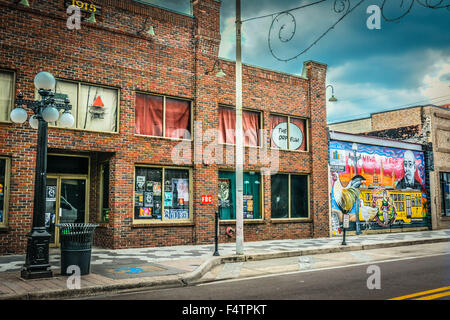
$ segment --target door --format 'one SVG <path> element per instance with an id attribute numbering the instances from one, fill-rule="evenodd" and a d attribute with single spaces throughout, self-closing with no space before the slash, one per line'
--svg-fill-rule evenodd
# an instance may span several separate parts
<path id="1" fill-rule="evenodd" d="M 51 243 L 55 246 L 59 246 L 59 229 L 54 225 L 61 223 L 85 223 L 87 215 L 86 209 L 87 207 L 87 178 L 61 176 L 47 177 L 46 221 L 46 226 L 48 231 L 51 235 Z"/>

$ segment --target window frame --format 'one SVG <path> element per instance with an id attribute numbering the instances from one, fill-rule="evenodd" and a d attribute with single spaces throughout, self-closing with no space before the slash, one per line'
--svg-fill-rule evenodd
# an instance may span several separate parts
<path id="1" fill-rule="evenodd" d="M 59 126 L 49 123 L 48 126 L 52 128 L 56 128 L 74 130 L 89 132 L 99 133 L 118 134 L 120 133 L 120 107 L 121 103 L 120 101 L 121 93 L 121 89 L 118 87 L 109 86 L 95 83 L 84 82 L 84 81 L 71 80 L 57 77 L 56 82 L 60 81 L 75 84 L 77 85 L 77 99 L 76 114 L 71 113 L 74 117 L 74 126 L 70 128 L 63 128 Z M 108 89 L 117 91 L 117 102 L 116 109 L 117 107 L 116 118 L 116 131 L 99 131 L 86 129 L 78 128 L 78 122 L 80 109 L 80 105 L 81 85 L 91 86 L 96 87 Z M 35 89 L 35 96 L 38 97 L 37 89 Z M 72 102 L 70 102 L 70 105 L 72 105 Z"/>
<path id="2" fill-rule="evenodd" d="M 11 166 L 11 158 L 9 157 L 4 156 L 0 156 L 0 160 L 5 160 L 5 179 L 3 189 L 3 197 L 4 201 L 3 206 L 3 221 L 0 222 L 0 228 L 6 228 L 8 225 L 8 221 L 9 199 L 10 188 Z"/>
<path id="3" fill-rule="evenodd" d="M 273 218 L 271 214 L 271 220 L 275 222 L 290 221 L 307 221 L 311 220 L 311 197 L 310 174 L 294 173 L 277 173 L 277 175 L 288 175 L 288 217 L 286 218 Z M 299 176 L 306 176 L 307 182 L 306 180 L 307 186 L 307 197 L 308 201 L 307 205 L 308 213 L 307 217 L 291 217 L 291 211 L 292 213 L 291 206 L 291 177 L 292 175 Z M 271 189 L 270 199 L 272 199 L 272 187 Z M 272 200 L 271 202 L 271 207 L 272 205 Z M 271 179 L 272 181 L 272 177 L 271 175 Z M 272 182 L 271 185 L 272 186 Z"/>
<path id="4" fill-rule="evenodd" d="M 443 186 L 444 186 L 445 181 L 443 178 L 444 175 L 447 175 L 447 179 L 450 179 L 450 172 L 442 171 L 440 171 L 439 174 L 439 182 L 440 188 L 439 186 L 441 196 L 440 207 L 441 205 L 440 216 L 443 218 L 450 218 L 450 215 L 447 215 L 446 210 L 449 210 L 450 208 L 447 208 L 445 204 L 445 202 L 444 195 L 445 195 Z"/>
<path id="5" fill-rule="evenodd" d="M 12 121 L 10 118 L 10 114 L 13 109 L 15 105 L 15 101 L 16 99 L 15 95 L 16 89 L 16 72 L 15 70 L 0 68 L 0 73 L 12 73 L 12 85 L 10 95 L 11 93 L 11 102 L 9 106 L 8 105 L 7 116 L 8 114 L 7 120 L 0 120 L 0 123 L 12 123 Z M 1 227 L 1 223 L 0 225 Z"/>
<path id="6" fill-rule="evenodd" d="M 264 176 L 260 171 L 248 170 L 244 170 L 243 173 L 247 173 L 250 174 L 250 172 L 258 173 L 260 177 L 260 190 L 259 194 L 260 198 L 259 200 L 260 204 L 260 212 L 261 218 L 257 219 L 249 219 L 247 218 L 243 219 L 244 223 L 256 223 L 265 221 L 264 216 L 264 183 Z M 237 219 L 220 219 L 219 217 L 219 222 L 222 223 L 235 223 Z M 220 171 L 225 172 L 237 173 L 235 172 L 237 171 L 230 169 L 220 169 L 219 167 L 218 172 L 218 176 Z M 219 180 L 217 180 L 217 190 L 219 186 Z M 234 195 L 234 196 L 236 200 L 236 195 Z"/>
<path id="7" fill-rule="evenodd" d="M 156 225 L 160 224 L 164 225 L 171 224 L 184 224 L 188 223 L 191 224 L 194 222 L 193 201 L 193 169 L 189 167 L 163 166 L 143 164 L 134 164 L 133 181 L 133 186 L 132 209 L 132 225 Z M 161 195 L 162 199 L 161 212 L 161 220 L 155 219 L 135 219 L 135 203 L 136 187 L 135 189 L 136 181 L 136 168 L 143 168 L 162 169 L 161 186 Z M 183 170 L 188 171 L 189 177 L 189 219 L 164 219 L 164 208 L 165 210 L 164 202 L 165 182 L 164 184 L 165 172 L 166 169 Z"/>
<path id="8" fill-rule="evenodd" d="M 263 114 L 264 116 L 263 110 L 253 109 L 245 107 L 242 107 L 242 111 L 245 112 L 243 111 L 255 112 L 259 114 L 259 122 L 260 128 L 258 133 L 259 145 L 255 146 L 247 145 L 245 145 L 245 138 L 244 136 L 243 142 L 243 146 L 246 147 L 257 148 L 261 148 L 264 146 L 265 142 L 263 139 L 262 131 L 264 128 L 264 123 Z M 218 112 L 220 112 L 220 108 L 227 108 L 232 109 L 236 112 L 236 107 L 232 105 L 220 104 L 218 106 Z M 218 142 L 218 144 L 223 145 L 227 145 L 234 146 L 237 144 L 228 143 L 224 143 Z"/>
<path id="9" fill-rule="evenodd" d="M 162 97 L 163 99 L 163 111 L 162 109 L 163 116 L 162 131 L 162 136 L 148 135 L 144 134 L 136 133 L 136 116 L 135 110 L 134 112 L 134 135 L 140 137 L 148 137 L 155 138 L 172 140 L 181 141 L 193 141 L 193 135 L 194 137 L 193 130 L 194 125 L 193 114 L 193 100 L 188 98 L 174 96 L 148 92 L 137 90 L 135 91 L 134 108 L 136 111 L 136 94 L 140 94 L 147 95 Z M 180 100 L 189 102 L 190 118 L 190 139 L 181 138 L 167 137 L 165 136 L 166 130 L 166 98 Z"/>
<path id="10" fill-rule="evenodd" d="M 287 148 L 285 149 L 277 147 L 272 146 L 272 137 L 271 133 L 272 129 L 271 128 L 269 133 L 270 143 L 270 148 L 272 149 L 276 149 L 284 151 L 301 152 L 309 152 L 309 118 L 298 116 L 279 113 L 274 112 L 270 112 L 269 115 L 269 122 L 272 115 L 282 117 L 287 117 L 288 119 L 288 125 L 287 127 L 288 131 Z M 293 150 L 289 148 L 290 146 L 290 138 L 289 140 L 290 134 L 289 124 L 291 118 L 297 119 L 306 121 L 305 122 L 305 150 Z"/>

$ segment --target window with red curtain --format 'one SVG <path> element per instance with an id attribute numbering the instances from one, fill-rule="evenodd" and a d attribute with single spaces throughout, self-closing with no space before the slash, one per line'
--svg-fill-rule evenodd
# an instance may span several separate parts
<path id="1" fill-rule="evenodd" d="M 135 121 L 135 132 L 138 134 L 156 136 L 163 136 L 173 138 L 186 139 L 190 139 L 191 123 L 191 110 L 189 101 L 153 95 L 137 93 L 136 96 Z M 164 99 L 165 101 L 165 113 L 164 110 Z M 165 123 L 165 128 L 163 128 L 163 123 Z"/>
<path id="2" fill-rule="evenodd" d="M 306 138 L 305 121 L 304 119 L 294 118 L 290 118 L 290 140 L 289 149 L 292 150 L 300 150 L 305 151 L 306 149 Z M 294 135 L 295 132 L 295 137 Z"/>
<path id="3" fill-rule="evenodd" d="M 219 143 L 225 143 L 234 144 L 236 143 L 235 134 L 236 117 L 236 113 L 235 109 L 224 107 L 219 107 Z M 244 145 L 249 146 L 259 146 L 260 113 L 251 111 L 243 110 L 242 116 L 242 120 L 244 137 Z"/>
<path id="4" fill-rule="evenodd" d="M 278 148 L 285 149 L 287 148 L 287 140 L 283 139 L 275 139 L 278 141 L 274 141 L 274 137 L 279 137 L 284 134 L 287 127 L 288 117 L 275 115 L 270 115 L 270 138 L 271 136 L 270 143 L 271 141 L 270 146 L 274 148 Z M 278 126 L 277 130 L 279 131 L 274 134 L 274 129 Z M 279 125 L 282 124 L 284 123 L 287 125 Z M 287 138 L 287 134 L 286 132 L 286 136 Z"/>
<path id="5" fill-rule="evenodd" d="M 163 136 L 163 97 L 151 95 L 136 93 L 135 121 L 135 132 L 138 134 L 156 136 Z"/>
<path id="6" fill-rule="evenodd" d="M 190 116 L 190 102 L 171 98 L 166 98 L 165 119 L 165 137 L 190 139 L 190 125 L 191 121 Z"/>
<path id="7" fill-rule="evenodd" d="M 274 115 L 270 115 L 270 123 L 271 147 L 276 148 L 294 150 L 306 150 L 306 121 L 302 119 L 285 116 Z"/>

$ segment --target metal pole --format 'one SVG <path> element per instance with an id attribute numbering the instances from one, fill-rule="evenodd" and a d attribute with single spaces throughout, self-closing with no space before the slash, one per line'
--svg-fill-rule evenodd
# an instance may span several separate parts
<path id="1" fill-rule="evenodd" d="M 45 225 L 46 189 L 47 152 L 48 123 L 42 119 L 41 112 L 43 108 L 40 108 L 39 113 L 37 117 L 39 122 L 36 161 L 34 198 L 33 221 L 32 230 L 27 236 L 28 240 L 27 247 L 26 260 L 21 272 L 21 277 L 28 279 L 53 277 L 49 262 L 49 243 L 51 235 L 47 231 Z"/>
<path id="2" fill-rule="evenodd" d="M 216 211 L 215 216 L 215 251 L 213 255 L 214 256 L 218 256 L 220 255 L 218 249 L 218 243 L 219 225 L 219 213 L 220 212 Z"/>
<path id="3" fill-rule="evenodd" d="M 345 237 L 346 235 L 345 220 L 345 212 L 343 215 L 343 238 L 342 245 L 346 245 Z"/>
<path id="4" fill-rule="evenodd" d="M 243 144 L 242 113 L 242 73 L 241 50 L 241 0 L 236 0 L 236 254 L 244 254 L 243 215 L 243 159 L 244 155 Z"/>

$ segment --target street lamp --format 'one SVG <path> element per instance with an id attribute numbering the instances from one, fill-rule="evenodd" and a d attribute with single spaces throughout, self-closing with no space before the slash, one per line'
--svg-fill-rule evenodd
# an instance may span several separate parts
<path id="1" fill-rule="evenodd" d="M 51 235 L 47 231 L 45 225 L 46 189 L 47 153 L 47 144 L 48 122 L 54 122 L 58 120 L 61 126 L 66 127 L 71 127 L 74 123 L 74 119 L 70 112 L 72 107 L 67 96 L 64 100 L 64 103 L 55 103 L 54 93 L 52 90 L 55 86 L 56 81 L 52 74 L 45 72 L 41 72 L 36 75 L 34 81 L 35 85 L 38 90 L 41 99 L 37 101 L 23 99 L 23 94 L 19 92 L 16 102 L 16 107 L 11 112 L 10 117 L 13 122 L 21 124 L 25 122 L 27 118 L 27 111 L 21 107 L 25 105 L 34 112 L 29 121 L 31 127 L 38 130 L 37 153 L 36 160 L 34 200 L 32 231 L 27 235 L 28 240 L 27 247 L 26 260 L 21 272 L 21 278 L 30 279 L 52 277 L 52 273 L 49 262 L 49 243 Z M 65 110 L 60 117 L 60 110 Z"/>

